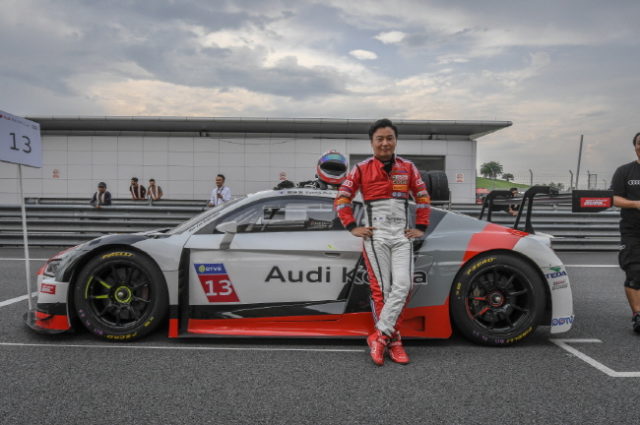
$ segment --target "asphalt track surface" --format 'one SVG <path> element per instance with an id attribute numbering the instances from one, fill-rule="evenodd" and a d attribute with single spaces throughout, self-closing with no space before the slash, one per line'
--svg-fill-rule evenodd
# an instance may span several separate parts
<path id="1" fill-rule="evenodd" d="M 22 258 L 22 250 L 0 248 L 0 424 L 242 424 L 376 424 L 381 423 L 522 424 L 640 424 L 640 360 L 637 353 L 640 336 L 632 333 L 628 308 L 622 290 L 623 273 L 616 267 L 615 253 L 567 253 L 559 254 L 567 266 L 573 289 L 576 320 L 571 332 L 555 337 L 572 340 L 566 346 L 580 351 L 573 354 L 550 341 L 549 328 L 539 328 L 530 338 L 515 346 L 507 348 L 483 348 L 456 336 L 449 340 L 411 341 L 406 344 L 413 363 L 405 367 L 389 363 L 379 369 L 370 362 L 363 341 L 217 339 L 213 340 L 168 340 L 164 329 L 135 344 L 105 344 L 83 331 L 54 337 L 34 334 L 21 322 L 27 301 L 10 301 L 25 294 L 24 262 L 10 259 Z M 48 258 L 52 250 L 31 250 L 31 258 Z M 606 370 L 630 373 L 628 377 L 607 375 Z M 32 261 L 32 274 L 43 262 Z M 598 340 L 602 342 L 575 342 L 576 339 Z"/>

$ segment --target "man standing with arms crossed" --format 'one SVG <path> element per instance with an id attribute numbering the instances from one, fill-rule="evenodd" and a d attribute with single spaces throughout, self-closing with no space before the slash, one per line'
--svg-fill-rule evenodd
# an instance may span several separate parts
<path id="1" fill-rule="evenodd" d="M 640 133 L 637 133 L 632 140 L 638 160 L 621 166 L 616 170 L 612 179 L 611 189 L 613 190 L 613 199 L 614 205 L 620 208 L 621 219 L 620 223 L 621 241 L 622 246 L 619 255 L 620 268 L 626 272 L 626 278 L 624 283 L 626 295 L 633 314 L 632 319 L 634 332 L 640 333 Z"/>
<path id="2" fill-rule="evenodd" d="M 393 362 L 409 364 L 409 358 L 402 345 L 399 329 L 406 304 L 412 288 L 413 278 L 413 247 L 411 239 L 423 237 L 429 223 L 430 199 L 424 183 L 414 164 L 395 155 L 397 140 L 397 129 L 389 119 L 382 119 L 375 122 L 368 131 L 374 156 L 354 166 L 340 187 L 335 202 L 335 207 L 344 227 L 357 237 L 363 238 L 363 253 L 369 278 L 375 325 L 375 330 L 367 339 L 372 359 L 376 365 L 383 365 L 386 350 Z M 357 228 L 351 202 L 359 189 L 362 193 L 366 212 L 366 226 Z M 411 194 L 416 201 L 416 228 L 408 228 L 409 201 Z"/>

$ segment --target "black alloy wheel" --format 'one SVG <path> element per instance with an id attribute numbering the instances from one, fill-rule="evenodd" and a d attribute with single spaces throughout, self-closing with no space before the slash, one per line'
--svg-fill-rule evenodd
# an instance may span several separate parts
<path id="1" fill-rule="evenodd" d="M 533 333 L 543 316 L 546 299 L 543 280 L 538 271 L 526 261 L 513 255 L 502 254 L 481 255 L 468 262 L 461 270 L 452 288 L 451 307 L 452 318 L 457 329 L 469 339 L 479 344 L 496 346 L 509 345 L 520 341 Z"/>
<path id="2" fill-rule="evenodd" d="M 168 304 L 167 288 L 162 274 L 150 259 L 134 251 L 115 250 L 98 254 L 83 269 L 74 285 L 74 298 L 77 315 L 83 325 L 93 334 L 103 339 L 115 341 L 128 341 L 138 339 L 149 333 L 159 325 L 166 315 Z"/>

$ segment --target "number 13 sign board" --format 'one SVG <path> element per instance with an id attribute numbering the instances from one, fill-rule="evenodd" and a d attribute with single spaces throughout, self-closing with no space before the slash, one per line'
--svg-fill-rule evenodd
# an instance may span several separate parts
<path id="1" fill-rule="evenodd" d="M 5 112 L 0 110 L 0 161 L 15 163 L 38 168 L 42 168 L 42 148 L 40 132 L 40 124 Z"/>

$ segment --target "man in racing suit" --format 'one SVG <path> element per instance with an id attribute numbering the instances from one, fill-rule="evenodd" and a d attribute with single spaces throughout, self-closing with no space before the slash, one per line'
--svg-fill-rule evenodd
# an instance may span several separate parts
<path id="1" fill-rule="evenodd" d="M 423 237 L 429 223 L 430 199 L 424 183 L 414 163 L 394 155 L 397 142 L 397 128 L 386 118 L 375 122 L 368 131 L 374 156 L 356 165 L 347 176 L 339 189 L 335 202 L 335 207 L 342 223 L 354 236 L 363 238 L 363 253 L 369 277 L 373 312 L 376 330 L 367 338 L 374 364 L 383 365 L 386 350 L 394 362 L 407 364 L 409 359 L 402 345 L 399 330 L 403 312 L 412 288 L 413 278 L 413 248 L 411 239 Z M 359 189 L 362 194 L 366 208 L 366 226 L 357 227 L 351 202 Z M 409 201 L 410 193 L 416 201 L 416 228 L 408 228 Z"/>

